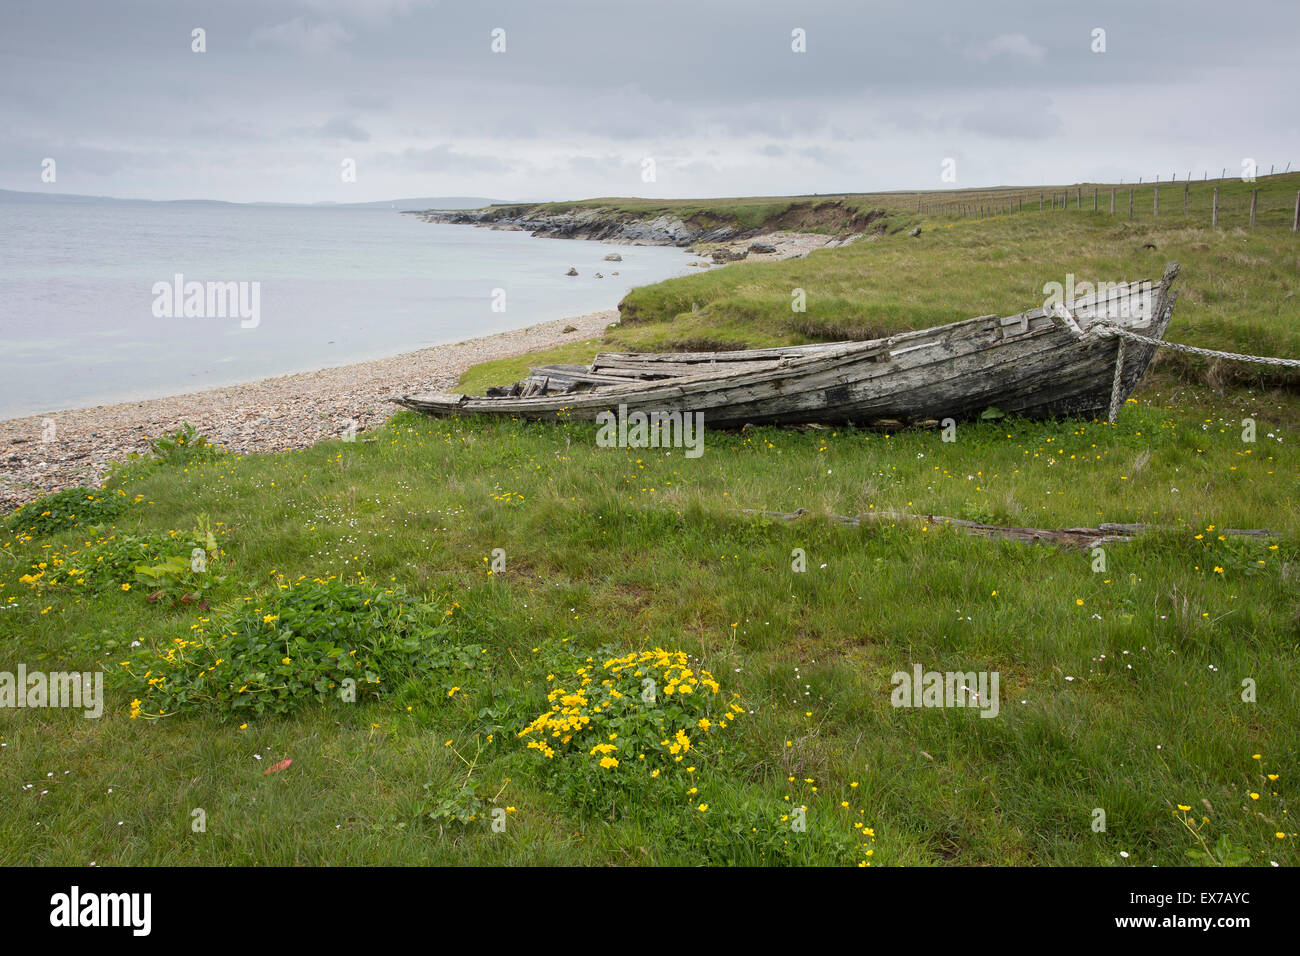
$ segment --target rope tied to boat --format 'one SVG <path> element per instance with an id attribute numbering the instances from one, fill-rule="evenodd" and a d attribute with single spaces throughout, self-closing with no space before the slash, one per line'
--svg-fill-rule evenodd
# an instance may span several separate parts
<path id="1" fill-rule="evenodd" d="M 1123 403 L 1122 392 L 1122 382 L 1126 347 L 1124 337 L 1118 337 L 1117 355 L 1113 379 L 1108 419 L 1110 424 L 1116 423 L 1119 410 Z"/>
<path id="2" fill-rule="evenodd" d="M 1108 420 L 1110 424 L 1115 424 L 1122 401 L 1122 382 L 1127 340 L 1147 345 L 1210 358 L 1288 368 L 1300 368 L 1300 360 L 1269 356 L 1261 356 L 1217 350 L 1171 342 L 1138 333 L 1126 328 L 1108 323 L 1099 323 L 1092 325 L 1085 331 L 1081 330 L 1073 316 L 1063 305 L 1058 305 L 1054 312 L 1064 320 L 1068 329 L 1080 340 L 1091 337 L 1117 339 L 1117 350 Z"/>
<path id="3" fill-rule="evenodd" d="M 1089 332 L 1103 338 L 1114 337 L 1136 341 L 1181 352 L 1228 360 L 1282 367 L 1300 368 L 1300 359 L 1291 359 L 1267 356 L 1260 356 L 1216 350 L 1170 342 L 1143 335 L 1114 325 L 1100 324 L 1089 329 Z"/>

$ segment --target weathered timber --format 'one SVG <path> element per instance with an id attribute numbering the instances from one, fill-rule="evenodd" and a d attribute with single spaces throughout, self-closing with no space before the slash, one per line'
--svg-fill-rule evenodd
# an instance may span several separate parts
<path id="1" fill-rule="evenodd" d="M 1095 331 L 1100 327 L 1124 327 L 1159 340 L 1169 323 L 1177 296 L 1169 289 L 1179 269 L 1174 262 L 1157 284 L 1149 280 L 1122 284 L 1053 308 L 1040 306 L 1012 316 L 987 315 L 883 338 L 764 349 L 683 353 L 599 353 L 589 366 L 557 365 L 536 368 L 522 384 L 490 390 L 487 397 L 416 393 L 390 399 L 405 406 L 433 415 L 497 414 L 539 420 L 592 420 L 603 413 L 622 409 L 629 413 L 700 412 L 707 428 L 738 428 L 748 424 L 856 424 L 972 418 L 992 406 L 1008 414 L 1036 417 L 1097 414 L 1109 409 L 1116 364 L 1116 343 Z M 1131 394 L 1157 350 L 1154 344 L 1129 343 L 1118 384 L 1121 400 Z"/>
<path id="2" fill-rule="evenodd" d="M 885 510 L 873 510 L 854 516 L 831 513 L 824 516 L 832 522 L 849 526 L 859 526 L 864 521 L 899 521 L 918 522 L 928 525 L 950 526 L 980 537 L 1014 540 L 1030 543 L 1047 543 L 1076 548 L 1087 549 L 1101 544 L 1127 542 L 1146 532 L 1187 530 L 1173 527 L 1125 523 L 1103 523 L 1094 528 L 1082 527 L 1050 529 L 1010 527 L 971 521 L 943 515 L 919 514 Z M 813 514 L 809 509 L 800 508 L 792 512 L 786 512 L 742 509 L 742 513 L 786 520 L 794 520 Z M 1272 537 L 1274 533 L 1267 529 L 1221 529 L 1224 535 L 1264 538 Z"/>

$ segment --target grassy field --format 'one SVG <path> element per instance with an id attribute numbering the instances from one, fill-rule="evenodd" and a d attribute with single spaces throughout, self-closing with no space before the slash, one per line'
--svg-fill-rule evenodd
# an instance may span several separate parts
<path id="1" fill-rule="evenodd" d="M 1167 866 L 1193 862 L 1295 865 L 1300 711 L 1300 454 L 1293 439 L 1300 402 L 1285 379 L 1235 379 L 1223 370 L 1167 361 L 1112 427 L 1095 421 L 962 423 L 952 444 L 935 431 L 767 430 L 706 434 L 705 453 L 597 447 L 594 425 L 432 420 L 402 412 L 379 432 L 275 456 L 212 455 L 192 442 L 117 473 L 103 501 L 41 507 L 12 519 L 0 549 L 0 670 L 107 670 L 105 716 L 50 709 L 0 710 L 0 864 L 774 864 Z M 608 344 L 574 343 L 549 358 L 574 360 L 588 348 L 807 341 L 1022 309 L 1042 301 L 1042 283 L 1156 276 L 1169 258 L 1185 264 L 1171 339 L 1297 356 L 1298 240 L 1278 226 L 1247 230 L 1028 211 L 984 221 L 928 221 L 917 240 L 902 233 L 776 265 L 741 264 L 635 291 Z M 845 528 L 826 516 L 892 510 L 1041 528 L 1143 521 L 1159 529 L 1098 554 L 976 538 L 924 524 L 871 521 Z M 1001 709 L 892 707 L 893 674 L 923 670 L 999 673 Z M 537 356 L 472 370 L 463 385 L 509 380 Z M 747 515 L 745 510 L 812 511 L 791 522 Z M 1223 534 L 1224 528 L 1272 528 L 1264 541 Z M 808 312 L 790 313 L 790 287 L 807 289 Z M 355 704 L 339 693 L 350 667 L 360 682 Z M 208 557 L 204 572 L 184 570 L 195 545 Z M 1243 441 L 1243 418 L 1256 422 L 1255 442 Z"/>

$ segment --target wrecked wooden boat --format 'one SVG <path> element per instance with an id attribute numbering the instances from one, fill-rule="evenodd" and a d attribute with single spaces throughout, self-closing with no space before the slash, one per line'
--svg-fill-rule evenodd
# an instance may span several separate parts
<path id="1" fill-rule="evenodd" d="M 593 420 L 602 413 L 702 413 L 706 427 L 731 428 L 752 424 L 869 424 L 885 421 L 902 423 L 970 418 L 994 408 L 1005 414 L 1037 418 L 1113 414 L 1136 387 L 1152 359 L 1170 321 L 1177 294 L 1170 289 L 1180 266 L 1171 262 L 1161 279 L 1112 284 L 1070 301 L 1053 302 L 1009 317 L 987 315 L 879 339 L 736 351 L 655 354 L 601 353 L 588 365 L 552 365 L 531 369 L 528 379 L 478 397 L 445 393 L 419 393 L 390 398 L 399 405 L 436 416 L 490 414 L 537 420 Z M 1120 330 L 1139 334 L 1138 340 L 1117 334 Z"/>

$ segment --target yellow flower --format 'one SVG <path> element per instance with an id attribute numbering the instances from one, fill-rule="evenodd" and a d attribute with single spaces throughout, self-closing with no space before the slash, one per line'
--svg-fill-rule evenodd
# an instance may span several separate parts
<path id="1" fill-rule="evenodd" d="M 282 658 L 282 663 L 286 665 L 291 663 L 291 658 L 286 656 L 287 657 Z"/>
<path id="2" fill-rule="evenodd" d="M 271 623 L 278 620 L 278 615 L 266 614 L 263 618 L 263 623 Z"/>
<path id="3" fill-rule="evenodd" d="M 1191 807 L 1189 806 L 1178 804 L 1178 809 L 1185 812 L 1190 811 Z"/>
<path id="4" fill-rule="evenodd" d="M 709 809 L 709 805 L 706 803 L 701 803 L 697 808 L 699 812 L 705 812 Z"/>
<path id="5" fill-rule="evenodd" d="M 612 769 L 618 766 L 619 762 L 615 757 L 605 756 L 600 760 L 600 767 L 608 769 Z"/>
<path id="6" fill-rule="evenodd" d="M 127 583 L 123 583 L 121 586 L 121 591 L 127 591 L 131 590 L 131 584 Z"/>

